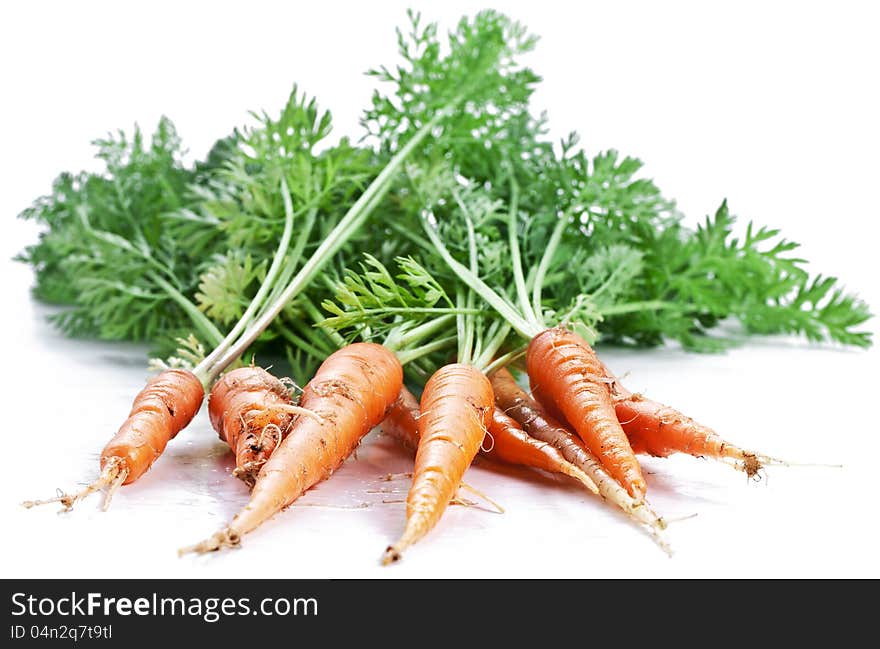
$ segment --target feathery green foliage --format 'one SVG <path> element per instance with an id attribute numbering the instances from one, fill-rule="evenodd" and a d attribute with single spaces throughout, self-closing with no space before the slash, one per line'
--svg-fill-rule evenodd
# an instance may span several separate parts
<path id="1" fill-rule="evenodd" d="M 722 336 L 720 325 L 734 321 L 747 333 L 803 334 L 809 340 L 868 346 L 871 334 L 858 329 L 871 316 L 866 305 L 829 276 L 810 276 L 794 244 L 773 229 L 749 223 L 740 229 L 726 202 L 695 229 L 686 228 L 682 213 L 643 172 L 641 160 L 611 150 L 588 155 L 575 133 L 556 143 L 547 137 L 547 116 L 533 111 L 530 99 L 541 77 L 518 61 L 538 42 L 521 24 L 491 10 L 460 21 L 447 35 L 411 11 L 407 28 L 396 31 L 400 63 L 370 70 L 378 85 L 362 118 L 363 142 L 331 141 L 332 117 L 295 86 L 280 113 L 254 112 L 253 123 L 218 141 L 204 161 L 185 166 L 181 142 L 165 117 L 148 143 L 138 128 L 130 138 L 121 132 L 95 142 L 104 172 L 60 175 L 49 195 L 40 198 L 20 215 L 46 226 L 38 241 L 18 257 L 35 268 L 37 298 L 69 307 L 53 318 L 64 333 L 120 340 L 147 340 L 167 352 L 186 339 L 181 358 L 195 358 L 199 344 L 213 345 L 243 316 L 264 281 L 289 216 L 294 233 L 260 311 L 273 304 L 315 251 L 324 250 L 269 328 L 256 339 L 268 355 L 286 350 L 299 367 L 311 368 L 343 340 L 395 337 L 442 318 L 458 318 L 478 348 L 514 351 L 521 344 L 504 323 L 523 330 L 560 323 L 576 328 L 587 338 L 645 347 L 674 340 L 693 350 L 717 351 L 744 338 Z M 338 245 L 320 248 L 328 237 L 338 237 Z"/>

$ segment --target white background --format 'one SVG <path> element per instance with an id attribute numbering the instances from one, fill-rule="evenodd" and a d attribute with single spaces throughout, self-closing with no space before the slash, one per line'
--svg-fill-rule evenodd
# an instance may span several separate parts
<path id="1" fill-rule="evenodd" d="M 340 472 L 246 539 L 241 551 L 178 560 L 175 549 L 213 532 L 247 501 L 245 488 L 227 474 L 232 464 L 202 412 L 145 477 L 120 492 L 108 514 L 89 501 L 70 514 L 22 510 L 18 502 L 82 483 L 97 472 L 97 454 L 125 416 L 146 375 L 143 347 L 64 339 L 44 322 L 47 308 L 29 299 L 30 270 L 8 259 L 36 236 L 36 228 L 15 218 L 62 170 L 95 169 L 89 140 L 137 121 L 149 131 L 163 112 L 173 119 L 194 157 L 203 155 L 212 142 L 246 120 L 247 109 L 279 109 L 295 81 L 334 111 L 338 133 L 357 134 L 357 118 L 373 86 L 362 73 L 368 66 L 395 61 L 393 27 L 404 22 L 405 3 L 156 2 L 4 3 L 0 13 L 2 155 L 0 159 L 0 244 L 4 312 L 0 318 L 5 364 L 2 380 L 4 444 L 0 573 L 5 577 L 454 577 L 879 577 L 875 474 L 880 434 L 875 416 L 879 353 L 765 338 L 723 355 L 693 355 L 673 348 L 650 351 L 601 350 L 607 363 L 636 389 L 679 407 L 742 445 L 797 461 L 840 463 L 842 468 L 772 468 L 758 484 L 724 466 L 685 457 L 645 461 L 651 499 L 670 518 L 697 515 L 673 524 L 668 536 L 677 553 L 669 560 L 617 513 L 572 485 L 518 470 L 471 469 L 465 478 L 505 506 L 506 514 L 453 506 L 435 530 L 394 568 L 378 568 L 379 553 L 402 530 L 403 504 L 408 480 L 381 482 L 380 475 L 410 470 L 411 460 L 386 440 L 372 435 Z M 646 172 L 695 220 L 714 210 L 724 196 L 739 216 L 782 228 L 818 271 L 843 277 L 847 287 L 880 309 L 877 188 L 880 169 L 877 14 L 870 3 L 540 3 L 494 2 L 543 37 L 529 63 L 545 78 L 536 97 L 536 107 L 547 109 L 556 135 L 578 129 L 589 151 L 613 147 L 646 160 Z M 423 7 L 426 16 L 449 26 L 472 3 L 450 2 Z"/>

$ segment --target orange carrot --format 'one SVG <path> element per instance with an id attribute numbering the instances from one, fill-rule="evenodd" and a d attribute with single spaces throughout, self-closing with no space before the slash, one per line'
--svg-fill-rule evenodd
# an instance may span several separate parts
<path id="1" fill-rule="evenodd" d="M 419 404 L 415 396 L 404 386 L 401 389 L 398 397 L 381 423 L 382 432 L 396 438 L 407 450 L 417 451 L 419 440 L 418 424 L 419 414 Z"/>
<path id="2" fill-rule="evenodd" d="M 303 391 L 299 406 L 313 412 L 315 417 L 299 417 L 287 435 L 259 472 L 248 504 L 236 515 L 228 526 L 205 541 L 184 549 L 179 552 L 207 552 L 238 545 L 242 536 L 251 531 L 293 502 L 315 484 L 329 477 L 354 450 L 362 438 L 383 419 L 387 411 L 397 398 L 402 386 L 402 367 L 395 354 L 380 345 L 369 343 L 354 343 L 334 352 L 324 361 Z"/>
<path id="3" fill-rule="evenodd" d="M 636 522 L 646 526 L 649 534 L 667 553 L 672 552 L 660 534 L 667 524 L 648 506 L 647 501 L 635 502 L 625 489 L 614 480 L 579 437 L 545 411 L 544 407 L 521 388 L 507 369 L 503 368 L 490 375 L 497 406 L 516 420 L 531 437 L 548 443 L 557 449 L 567 461 L 579 468 L 593 480 L 603 498 L 619 507 Z"/>
<path id="4" fill-rule="evenodd" d="M 553 473 L 559 473 L 574 478 L 594 494 L 599 493 L 595 482 L 582 470 L 565 459 L 557 448 L 546 442 L 534 438 L 524 431 L 520 424 L 497 407 L 493 411 L 489 427 L 489 433 L 492 439 L 481 452 L 491 459 L 498 460 L 509 464 L 527 466 Z"/>
<path id="5" fill-rule="evenodd" d="M 501 368 L 490 375 L 497 406 L 519 423 L 527 433 L 535 438 L 551 444 L 560 451 L 566 460 L 582 468 L 588 466 L 591 472 L 597 469 L 607 475 L 600 462 L 589 450 L 581 439 L 571 431 L 554 410 L 544 405 L 543 401 L 537 395 L 531 396 L 520 387 L 508 369 Z"/>
<path id="6" fill-rule="evenodd" d="M 517 422 L 496 407 L 493 411 L 487 435 L 480 450 L 481 454 L 493 460 L 513 465 L 524 466 L 569 476 L 577 480 L 594 493 L 598 493 L 596 485 L 582 470 L 565 460 L 558 450 L 548 443 L 537 440 L 528 435 Z M 412 393 L 404 386 L 399 397 L 381 425 L 383 431 L 399 440 L 407 449 L 414 450 L 418 448 L 418 429 L 419 405 Z"/>
<path id="7" fill-rule="evenodd" d="M 764 464 L 783 463 L 779 460 L 744 450 L 726 441 L 714 430 L 695 421 L 673 408 L 631 392 L 621 383 L 617 377 L 603 366 L 607 376 L 611 381 L 608 386 L 614 401 L 616 414 L 636 453 L 665 457 L 678 452 L 698 457 L 708 457 L 733 463 L 750 477 L 755 476 Z"/>
<path id="8" fill-rule="evenodd" d="M 405 530 L 397 543 L 387 548 L 382 560 L 383 564 L 399 560 L 404 550 L 419 540 L 436 525 L 459 486 L 464 473 L 477 453 L 488 428 L 494 408 L 494 399 L 490 383 L 483 373 L 469 365 L 457 363 L 442 367 L 433 374 L 425 386 L 420 403 L 421 414 L 418 420 L 419 443 L 416 455 L 412 484 L 407 497 Z"/>
<path id="9" fill-rule="evenodd" d="M 646 486 L 639 463 L 617 418 L 603 369 L 592 348 L 580 336 L 561 328 L 546 329 L 529 342 L 526 358 L 529 379 L 533 390 L 538 388 L 547 401 L 562 413 L 578 434 L 611 474 L 638 503 L 644 499 Z"/>
<path id="10" fill-rule="evenodd" d="M 252 487 L 260 469 L 281 441 L 287 434 L 298 410 L 294 407 L 288 388 L 279 380 L 264 369 L 257 367 L 244 367 L 230 371 L 216 382 L 209 395 L 208 408 L 211 422 L 221 439 L 227 443 L 236 455 L 236 468 L 233 473 Z"/>
<path id="11" fill-rule="evenodd" d="M 169 441 L 190 422 L 200 408 L 204 395 L 204 389 L 200 380 L 191 372 L 180 369 L 169 369 L 150 379 L 144 389 L 136 396 L 127 419 L 104 448 L 100 457 L 101 472 L 98 479 L 76 494 L 63 494 L 47 500 L 24 502 L 26 507 L 59 501 L 68 511 L 77 502 L 93 492 L 109 486 L 103 505 L 104 511 L 108 508 L 114 492 L 120 485 L 133 483 L 144 474 L 161 454 Z"/>

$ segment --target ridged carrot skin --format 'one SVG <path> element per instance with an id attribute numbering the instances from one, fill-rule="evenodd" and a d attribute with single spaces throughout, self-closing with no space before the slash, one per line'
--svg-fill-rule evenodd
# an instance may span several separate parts
<path id="1" fill-rule="evenodd" d="M 587 465 L 597 467 L 604 472 L 599 461 L 587 448 L 584 442 L 564 424 L 557 420 L 555 415 L 541 402 L 524 391 L 518 384 L 508 369 L 502 368 L 493 373 L 489 378 L 493 388 L 497 406 L 521 425 L 530 436 L 553 445 L 563 456 L 568 461 L 580 467 Z"/>
<path id="2" fill-rule="evenodd" d="M 282 439 L 287 435 L 295 415 L 284 408 L 293 404 L 288 388 L 275 377 L 261 367 L 243 367 L 228 372 L 215 383 L 209 395 L 208 408 L 211 424 L 222 440 L 226 442 L 235 453 L 236 467 L 234 474 L 252 486 L 260 469 L 266 462 Z"/>
<path id="3" fill-rule="evenodd" d="M 299 406 L 312 412 L 315 417 L 297 417 L 291 430 L 259 472 L 248 503 L 233 519 L 229 526 L 201 543 L 180 550 L 181 554 L 188 552 L 207 552 L 238 545 L 242 536 L 251 531 L 293 502 L 314 485 L 328 478 L 350 455 L 364 436 L 384 419 L 386 413 L 397 398 L 402 386 L 403 370 L 395 354 L 376 343 L 354 343 L 334 352 L 324 361 L 303 391 Z"/>
<path id="4" fill-rule="evenodd" d="M 389 410 L 385 418 L 381 423 L 381 430 L 399 441 L 409 450 L 416 451 L 418 447 L 419 435 L 418 429 L 419 409 L 419 403 L 415 396 L 404 386 L 401 390 L 398 398 Z"/>
<path id="5" fill-rule="evenodd" d="M 418 421 L 419 441 L 413 474 L 413 481 L 407 497 L 405 530 L 397 543 L 387 549 L 382 561 L 386 564 L 399 559 L 403 550 L 415 543 L 436 525 L 459 487 L 462 477 L 478 452 L 489 425 L 494 407 L 494 398 L 490 383 L 483 373 L 469 365 L 457 363 L 444 366 L 435 372 L 425 385 L 420 404 L 420 415 Z"/>
<path id="6" fill-rule="evenodd" d="M 168 442 L 187 426 L 198 411 L 204 396 L 204 389 L 200 380 L 190 371 L 179 369 L 168 369 L 151 378 L 144 389 L 139 392 L 134 401 L 128 417 L 104 448 L 100 456 L 100 474 L 97 479 L 75 493 L 61 493 L 53 498 L 22 502 L 23 506 L 29 508 L 39 505 L 60 502 L 67 511 L 77 502 L 90 494 L 107 488 L 102 508 L 106 511 L 116 490 L 122 485 L 131 483 L 139 479 L 162 453 Z"/>
<path id="7" fill-rule="evenodd" d="M 558 449 L 549 443 L 530 436 L 519 423 L 496 406 L 493 412 L 489 427 L 491 441 L 485 443 L 481 452 L 488 457 L 509 464 L 527 466 L 553 473 L 560 473 L 576 479 L 594 493 L 598 493 L 598 488 L 592 479 L 580 469 L 565 459 Z"/>
<path id="8" fill-rule="evenodd" d="M 696 421 L 673 408 L 631 392 L 606 368 L 606 373 L 610 380 L 609 389 L 614 401 L 616 414 L 636 453 L 665 457 L 679 452 L 693 456 L 735 460 L 740 468 L 750 477 L 756 474 L 762 467 L 762 459 L 770 460 L 725 441 L 716 431 Z"/>
<path id="9" fill-rule="evenodd" d="M 496 461 L 519 466 L 525 466 L 555 473 L 560 473 L 575 478 L 594 493 L 598 493 L 596 486 L 584 472 L 567 462 L 560 452 L 550 444 L 533 438 L 527 434 L 517 422 L 496 407 L 493 411 L 488 431 L 489 435 L 484 440 L 479 452 L 483 456 Z M 404 386 L 397 401 L 392 407 L 381 425 L 382 431 L 394 437 L 407 448 L 414 451 L 418 448 L 418 432 L 419 404 L 410 391 Z"/>
<path id="10" fill-rule="evenodd" d="M 546 400 L 558 409 L 609 472 L 638 503 L 645 498 L 646 485 L 639 463 L 618 420 L 602 366 L 591 347 L 580 336 L 561 328 L 553 328 L 540 333 L 529 342 L 526 358 L 527 369 L 532 390 L 538 388 Z"/>
<path id="11" fill-rule="evenodd" d="M 554 418 L 543 406 L 519 386 L 512 375 L 505 367 L 490 375 L 497 406 L 518 422 L 530 436 L 553 445 L 567 461 L 580 469 L 593 480 L 603 498 L 619 507 L 638 523 L 646 525 L 651 535 L 664 551 L 671 552 L 660 534 L 667 524 L 648 505 L 647 500 L 637 503 L 630 495 L 606 470 L 581 439 L 569 430 L 567 426 Z"/>
<path id="12" fill-rule="evenodd" d="M 101 470 L 114 463 L 127 474 L 123 484 L 128 484 L 140 478 L 163 452 L 168 442 L 189 424 L 200 408 L 204 395 L 204 389 L 199 379 L 189 371 L 180 369 L 168 369 L 151 378 L 144 389 L 136 396 L 128 417 L 101 453 Z"/>

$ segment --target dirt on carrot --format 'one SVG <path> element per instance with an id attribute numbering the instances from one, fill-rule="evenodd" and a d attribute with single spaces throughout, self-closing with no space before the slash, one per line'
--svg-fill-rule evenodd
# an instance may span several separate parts
<path id="1" fill-rule="evenodd" d="M 328 478 L 352 453 L 364 435 L 381 422 L 390 407 L 398 397 L 402 384 L 402 367 L 394 354 L 380 345 L 372 343 L 354 343 L 335 352 L 326 359 L 303 390 L 299 405 L 316 415 L 298 417 L 290 432 L 263 466 L 256 479 L 249 502 L 233 519 L 228 526 L 205 541 L 180 550 L 180 554 L 191 552 L 201 553 L 237 546 L 243 535 L 252 531 L 298 498 L 315 484 Z"/>
<path id="2" fill-rule="evenodd" d="M 562 328 L 549 329 L 534 337 L 529 343 L 526 358 L 529 379 L 533 390 L 539 389 L 545 401 L 560 411 L 578 434 L 611 475 L 623 485 L 637 503 L 645 498 L 646 485 L 640 466 L 616 415 L 603 368 L 592 348 L 579 336 Z"/>
<path id="3" fill-rule="evenodd" d="M 481 455 L 498 462 L 544 470 L 551 473 L 559 473 L 573 478 L 594 493 L 598 493 L 596 486 L 586 474 L 575 466 L 566 461 L 559 451 L 550 444 L 533 438 L 527 434 L 517 422 L 496 407 L 493 411 L 487 434 L 479 451 Z M 407 448 L 414 451 L 418 448 L 418 430 L 419 404 L 410 391 L 404 387 L 399 398 L 381 424 L 382 431 L 398 440 Z"/>
<path id="4" fill-rule="evenodd" d="M 518 385 L 513 376 L 505 367 L 490 375 L 497 406 L 519 423 L 530 436 L 554 446 L 566 460 L 586 473 L 596 485 L 601 496 L 624 511 L 633 521 L 644 526 L 651 537 L 668 555 L 672 551 L 661 534 L 667 526 L 663 519 L 652 510 L 646 500 L 638 504 L 630 495 L 605 469 L 599 460 L 589 450 L 583 441 L 546 411 L 544 407 Z"/>
<path id="5" fill-rule="evenodd" d="M 464 474 L 478 452 L 488 429 L 494 407 L 494 399 L 490 383 L 483 373 L 469 365 L 457 363 L 440 367 L 426 383 L 420 402 L 420 415 L 418 421 L 419 441 L 413 474 L 413 481 L 407 497 L 406 521 L 403 533 L 397 542 L 386 549 L 381 562 L 386 565 L 399 560 L 403 551 L 418 541 L 434 527 L 455 495 Z"/>
<path id="6" fill-rule="evenodd" d="M 529 435 L 516 420 L 509 416 L 501 409 L 497 407 L 493 411 L 489 427 L 490 443 L 484 443 L 481 452 L 489 458 L 509 464 L 527 466 L 553 473 L 559 473 L 575 479 L 595 495 L 599 493 L 595 482 L 582 470 L 565 459 L 558 449 L 548 442 L 536 439 Z"/>
<path id="7" fill-rule="evenodd" d="M 78 501 L 103 488 L 108 488 L 103 505 L 104 511 L 108 508 L 113 495 L 120 485 L 129 484 L 139 479 L 162 453 L 168 442 L 187 426 L 200 408 L 204 395 L 204 389 L 200 380 L 189 371 L 180 369 L 168 369 L 151 378 L 144 389 L 136 396 L 127 419 L 103 449 L 100 458 L 100 477 L 80 491 L 72 494 L 65 493 L 50 499 L 24 502 L 24 506 L 29 508 L 37 505 L 59 502 L 68 510 Z"/>
<path id="8" fill-rule="evenodd" d="M 657 457 L 666 457 L 675 453 L 683 453 L 698 457 L 705 457 L 726 461 L 747 474 L 751 478 L 758 474 L 765 464 L 786 464 L 780 460 L 748 451 L 728 442 L 712 429 L 699 423 L 675 409 L 647 398 L 640 394 L 630 392 L 610 370 L 602 366 L 609 380 L 608 388 L 612 396 L 617 416 L 636 453 L 645 454 Z"/>
<path id="9" fill-rule="evenodd" d="M 233 474 L 252 487 L 259 471 L 289 431 L 297 414 L 289 389 L 279 379 L 260 367 L 243 367 L 228 372 L 216 382 L 209 395 L 208 409 L 211 422 L 221 439 L 226 442 L 235 453 L 236 467 Z"/>

